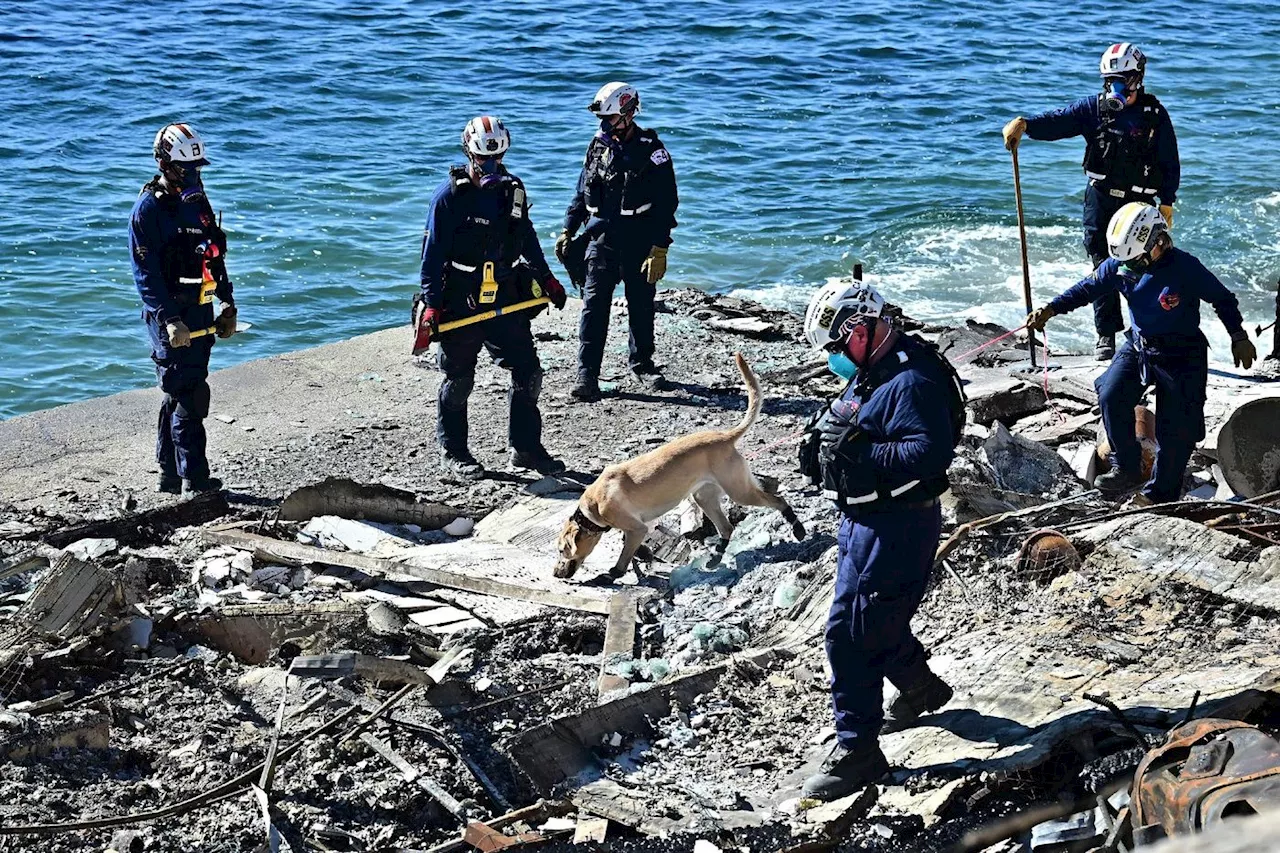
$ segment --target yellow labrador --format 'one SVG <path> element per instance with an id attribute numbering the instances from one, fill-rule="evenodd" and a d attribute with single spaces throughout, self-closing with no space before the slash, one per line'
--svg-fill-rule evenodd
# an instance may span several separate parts
<path id="1" fill-rule="evenodd" d="M 797 540 L 803 540 L 806 531 L 787 502 L 762 488 L 735 444 L 750 429 L 762 407 L 758 380 L 742 355 L 736 354 L 736 364 L 747 385 L 748 405 L 744 418 L 734 429 L 701 431 L 682 437 L 641 456 L 610 466 L 585 490 L 572 517 L 567 521 L 558 538 L 560 560 L 553 572 L 557 578 L 570 578 L 609 529 L 619 529 L 625 533 L 625 546 L 611 574 L 614 578 L 623 575 L 654 522 L 690 495 L 726 542 L 734 530 L 720 505 L 724 495 L 741 505 L 770 507 L 779 510 L 790 524 Z"/>

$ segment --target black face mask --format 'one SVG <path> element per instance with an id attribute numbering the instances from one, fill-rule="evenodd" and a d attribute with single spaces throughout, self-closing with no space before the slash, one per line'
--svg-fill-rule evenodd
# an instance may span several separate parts
<path id="1" fill-rule="evenodd" d="M 185 203 L 193 203 L 204 199 L 205 193 L 202 183 L 199 166 L 178 162 L 170 162 L 166 176 L 178 191 L 180 200 Z"/>
<path id="2" fill-rule="evenodd" d="M 1151 254 L 1147 252 L 1132 259 L 1125 261 L 1120 264 L 1120 269 L 1121 273 L 1136 277 L 1142 276 L 1148 269 L 1152 262 Z"/>

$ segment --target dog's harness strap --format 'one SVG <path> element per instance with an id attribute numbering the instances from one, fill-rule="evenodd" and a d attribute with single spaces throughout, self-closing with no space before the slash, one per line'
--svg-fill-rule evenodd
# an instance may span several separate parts
<path id="1" fill-rule="evenodd" d="M 606 525 L 601 525 L 596 523 L 590 519 L 582 512 L 581 508 L 576 508 L 571 518 L 575 523 L 593 533 L 602 533 L 611 529 Z"/>

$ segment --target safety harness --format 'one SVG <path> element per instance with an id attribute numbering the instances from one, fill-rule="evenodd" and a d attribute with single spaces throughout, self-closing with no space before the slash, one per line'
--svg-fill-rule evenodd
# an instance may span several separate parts
<path id="1" fill-rule="evenodd" d="M 196 224 L 185 222 L 182 217 L 182 203 L 177 195 L 167 190 L 157 175 L 143 187 L 141 193 L 153 195 L 164 211 L 177 222 L 178 236 L 163 248 L 163 266 L 165 279 L 172 289 L 172 296 L 177 307 L 182 310 L 198 305 L 212 305 L 217 285 L 226 275 L 223 261 L 227 248 L 226 235 L 219 226 L 207 197 L 191 204 L 199 204 Z"/>
<path id="2" fill-rule="evenodd" d="M 643 156 L 638 159 L 640 169 L 621 169 L 623 144 L 604 138 L 602 134 L 597 134 L 589 145 L 585 160 L 587 171 L 583 200 L 588 213 L 593 216 L 599 216 L 611 186 L 621 177 L 621 193 L 619 199 L 618 216 L 629 217 L 645 214 L 653 207 L 644 190 L 646 182 L 643 178 L 646 172 L 655 165 L 655 152 L 665 152 L 657 134 L 650 130 L 638 130 L 633 143 L 643 146 Z"/>
<path id="3" fill-rule="evenodd" d="M 507 172 L 502 183 L 503 199 L 501 220 L 497 223 L 472 217 L 471 222 L 484 228 L 484 239 L 472 242 L 470 247 L 479 247 L 479 252 L 464 250 L 450 258 L 449 265 L 460 272 L 473 273 L 478 272 L 485 261 L 496 258 L 506 267 L 514 267 L 520 256 L 522 222 L 527 216 L 527 200 L 524 186 L 520 179 Z M 464 165 L 450 168 L 451 187 L 450 196 L 455 199 L 477 190 Z"/>
<path id="4" fill-rule="evenodd" d="M 841 510 L 855 508 L 860 512 L 930 501 L 949 487 L 945 476 L 924 480 L 917 478 L 890 488 L 882 486 L 866 490 L 866 471 L 851 468 L 854 463 L 841 455 L 855 443 L 870 440 L 858 422 L 856 406 L 850 405 L 848 414 L 838 415 L 832 409 L 845 400 L 847 388 L 836 401 L 810 419 L 800 450 L 801 473 L 814 485 L 821 485 L 823 497 L 834 501 Z M 904 335 L 902 344 L 895 354 L 899 364 L 905 364 L 914 359 L 934 359 L 948 379 L 948 406 L 952 427 L 953 447 L 960 443 L 966 418 L 965 400 L 961 381 L 954 368 L 933 343 L 913 335 Z M 857 398 L 867 399 L 874 390 L 890 378 L 883 368 L 862 371 L 855 381 L 854 393 Z"/>
<path id="5" fill-rule="evenodd" d="M 1101 123 L 1093 136 L 1088 137 L 1082 166 L 1086 175 L 1095 186 L 1116 198 L 1137 198 L 1149 200 L 1159 192 L 1163 182 L 1163 177 L 1155 156 L 1155 138 L 1165 110 L 1157 99 L 1144 91 L 1131 109 L 1141 110 L 1139 130 L 1133 137 L 1116 129 L 1116 114 L 1103 108 L 1100 102 Z"/>

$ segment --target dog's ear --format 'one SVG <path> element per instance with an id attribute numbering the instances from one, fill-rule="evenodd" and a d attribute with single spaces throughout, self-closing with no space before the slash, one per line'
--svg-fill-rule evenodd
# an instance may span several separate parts
<path id="1" fill-rule="evenodd" d="M 578 524 L 574 518 L 568 518 L 563 526 L 557 538 L 557 548 L 562 555 L 570 555 L 576 543 L 580 533 Z"/>

